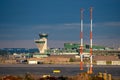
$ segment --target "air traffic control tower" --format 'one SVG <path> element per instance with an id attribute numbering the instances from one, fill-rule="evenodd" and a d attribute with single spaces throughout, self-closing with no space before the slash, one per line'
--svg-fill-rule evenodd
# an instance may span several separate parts
<path id="1" fill-rule="evenodd" d="M 40 54 L 44 54 L 45 52 L 46 49 L 47 51 L 47 40 L 48 34 L 44 33 L 40 33 L 39 36 L 40 37 L 37 41 L 36 39 L 35 42 L 39 50 Z"/>

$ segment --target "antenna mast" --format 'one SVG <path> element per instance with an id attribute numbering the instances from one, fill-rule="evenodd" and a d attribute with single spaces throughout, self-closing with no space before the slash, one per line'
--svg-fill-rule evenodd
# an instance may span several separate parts
<path id="1" fill-rule="evenodd" d="M 92 52 L 93 54 L 92 49 L 92 6 L 90 9 L 90 23 L 91 21 L 90 28 L 90 68 L 89 73 L 92 74 L 93 72 L 93 71 L 92 58 Z"/>
<path id="2" fill-rule="evenodd" d="M 82 7 L 80 11 L 81 15 L 81 24 L 80 37 L 81 42 L 80 47 L 80 60 L 81 58 L 80 65 L 80 70 L 83 70 L 83 10 Z"/>

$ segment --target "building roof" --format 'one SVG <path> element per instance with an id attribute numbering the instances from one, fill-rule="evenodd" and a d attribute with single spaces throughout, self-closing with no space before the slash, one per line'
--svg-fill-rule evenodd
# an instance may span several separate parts
<path id="1" fill-rule="evenodd" d="M 96 57 L 95 55 L 93 59 L 96 60 L 100 60 L 111 61 L 120 60 L 117 56 L 103 56 L 97 55 Z"/>

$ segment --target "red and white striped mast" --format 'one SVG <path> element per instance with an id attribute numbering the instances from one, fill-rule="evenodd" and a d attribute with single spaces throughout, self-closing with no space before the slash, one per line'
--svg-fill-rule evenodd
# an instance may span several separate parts
<path id="1" fill-rule="evenodd" d="M 80 70 L 83 70 L 83 10 L 82 7 L 80 11 L 81 15 L 81 24 L 80 37 L 81 42 L 80 47 L 80 60 L 81 58 L 80 65 Z"/>
<path id="2" fill-rule="evenodd" d="M 93 71 L 92 58 L 92 52 L 93 54 L 92 49 L 92 6 L 90 9 L 90 23 L 91 21 L 90 28 L 90 68 L 89 73 L 92 74 L 93 72 Z"/>

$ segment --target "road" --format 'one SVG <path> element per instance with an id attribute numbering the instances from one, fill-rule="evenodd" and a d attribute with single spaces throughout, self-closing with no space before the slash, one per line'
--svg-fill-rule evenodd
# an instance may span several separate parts
<path id="1" fill-rule="evenodd" d="M 85 72 L 87 71 L 87 67 L 84 67 L 84 70 L 82 71 L 79 69 L 79 65 L 78 64 L 74 64 L 70 65 L 72 64 L 67 65 L 63 64 L 65 65 L 59 64 L 60 65 L 56 64 L 43 64 L 35 65 L 31 64 L 33 65 L 27 64 L 0 64 L 0 75 L 6 74 L 4 75 L 9 74 L 18 75 L 22 75 L 28 72 L 31 73 L 39 75 L 49 74 L 55 76 L 53 75 L 62 76 L 60 75 L 69 76 L 78 74 L 82 72 Z M 97 74 L 98 72 L 102 72 L 102 73 L 106 72 L 107 73 L 112 74 L 112 76 L 120 76 L 120 66 L 93 66 L 93 74 Z M 58 74 L 53 73 L 53 70 L 57 70 L 55 69 L 62 71 Z"/>

